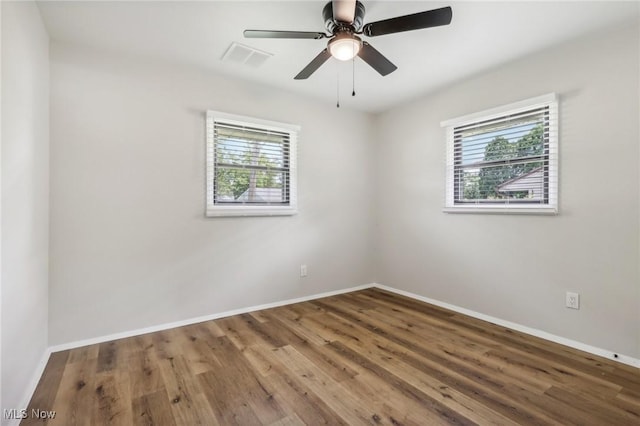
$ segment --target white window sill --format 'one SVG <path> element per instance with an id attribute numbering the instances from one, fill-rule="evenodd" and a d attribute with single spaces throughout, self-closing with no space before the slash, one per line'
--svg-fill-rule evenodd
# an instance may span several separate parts
<path id="1" fill-rule="evenodd" d="M 473 206 L 444 207 L 443 212 L 448 213 L 485 214 L 509 214 L 544 215 L 557 215 L 559 210 L 555 207 L 551 207 L 547 206 L 543 207 L 517 207 L 511 206 L 507 207 L 481 206 Z"/>
<path id="2" fill-rule="evenodd" d="M 266 207 L 262 206 L 258 207 L 254 206 L 245 206 L 241 207 L 233 206 L 217 206 L 215 207 L 208 207 L 206 211 L 206 217 L 249 217 L 272 216 L 289 216 L 297 214 L 297 209 L 292 207 Z"/>

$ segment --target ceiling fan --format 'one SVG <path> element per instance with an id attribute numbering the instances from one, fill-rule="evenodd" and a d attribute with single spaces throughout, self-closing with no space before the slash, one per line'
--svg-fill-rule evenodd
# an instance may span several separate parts
<path id="1" fill-rule="evenodd" d="M 395 71 L 397 67 L 367 42 L 362 40 L 361 35 L 371 37 L 451 24 L 452 12 L 451 6 L 364 24 L 365 6 L 358 0 L 334 0 L 324 6 L 322 13 L 326 28 L 330 35 L 322 32 L 295 31 L 245 30 L 243 35 L 247 38 L 302 39 L 312 39 L 317 40 L 329 37 L 328 46 L 318 54 L 294 79 L 307 79 L 323 64 L 332 56 L 339 60 L 346 61 L 358 56 L 383 76 Z"/>

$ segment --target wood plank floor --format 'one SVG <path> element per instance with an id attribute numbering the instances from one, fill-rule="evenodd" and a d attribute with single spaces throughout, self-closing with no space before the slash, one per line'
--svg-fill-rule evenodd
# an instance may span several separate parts
<path id="1" fill-rule="evenodd" d="M 429 425 L 448 424 L 521 424 L 640 425 L 640 370 L 377 289 L 366 290 L 177 328 L 52 354 L 28 409 L 56 410 L 56 419 L 44 422 L 53 425 L 238 425 L 401 424 Z M 42 424 L 42 420 L 27 418 L 21 425 Z"/>

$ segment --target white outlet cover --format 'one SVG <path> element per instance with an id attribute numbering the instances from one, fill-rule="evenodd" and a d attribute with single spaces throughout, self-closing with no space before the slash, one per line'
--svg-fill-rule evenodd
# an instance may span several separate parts
<path id="1" fill-rule="evenodd" d="M 570 292 L 566 292 L 566 306 L 567 308 L 576 309 L 580 309 L 580 297 L 579 293 Z"/>

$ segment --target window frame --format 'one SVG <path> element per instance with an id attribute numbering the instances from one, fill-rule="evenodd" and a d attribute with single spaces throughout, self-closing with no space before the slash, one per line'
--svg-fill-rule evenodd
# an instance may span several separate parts
<path id="1" fill-rule="evenodd" d="M 455 118 L 441 122 L 441 126 L 446 128 L 445 200 L 444 213 L 492 213 L 515 214 L 547 214 L 554 215 L 558 213 L 558 181 L 559 177 L 558 164 L 558 97 L 554 92 L 544 95 Z M 509 200 L 480 203 L 469 202 L 469 203 L 455 202 L 455 174 L 456 170 L 455 157 L 455 139 L 454 134 L 456 129 L 525 112 L 548 106 L 549 119 L 548 132 L 548 175 L 544 177 L 548 180 L 545 186 L 545 203 L 525 202 L 509 203 Z"/>
<path id="2" fill-rule="evenodd" d="M 297 214 L 297 145 L 300 126 L 291 124 L 272 121 L 251 117 L 232 114 L 207 109 L 206 114 L 206 202 L 205 217 L 277 216 L 293 215 Z M 289 204 L 281 205 L 228 203 L 222 204 L 215 203 L 214 194 L 216 170 L 215 155 L 215 148 L 216 144 L 214 130 L 216 122 L 255 128 L 262 130 L 289 134 L 288 178 Z"/>

